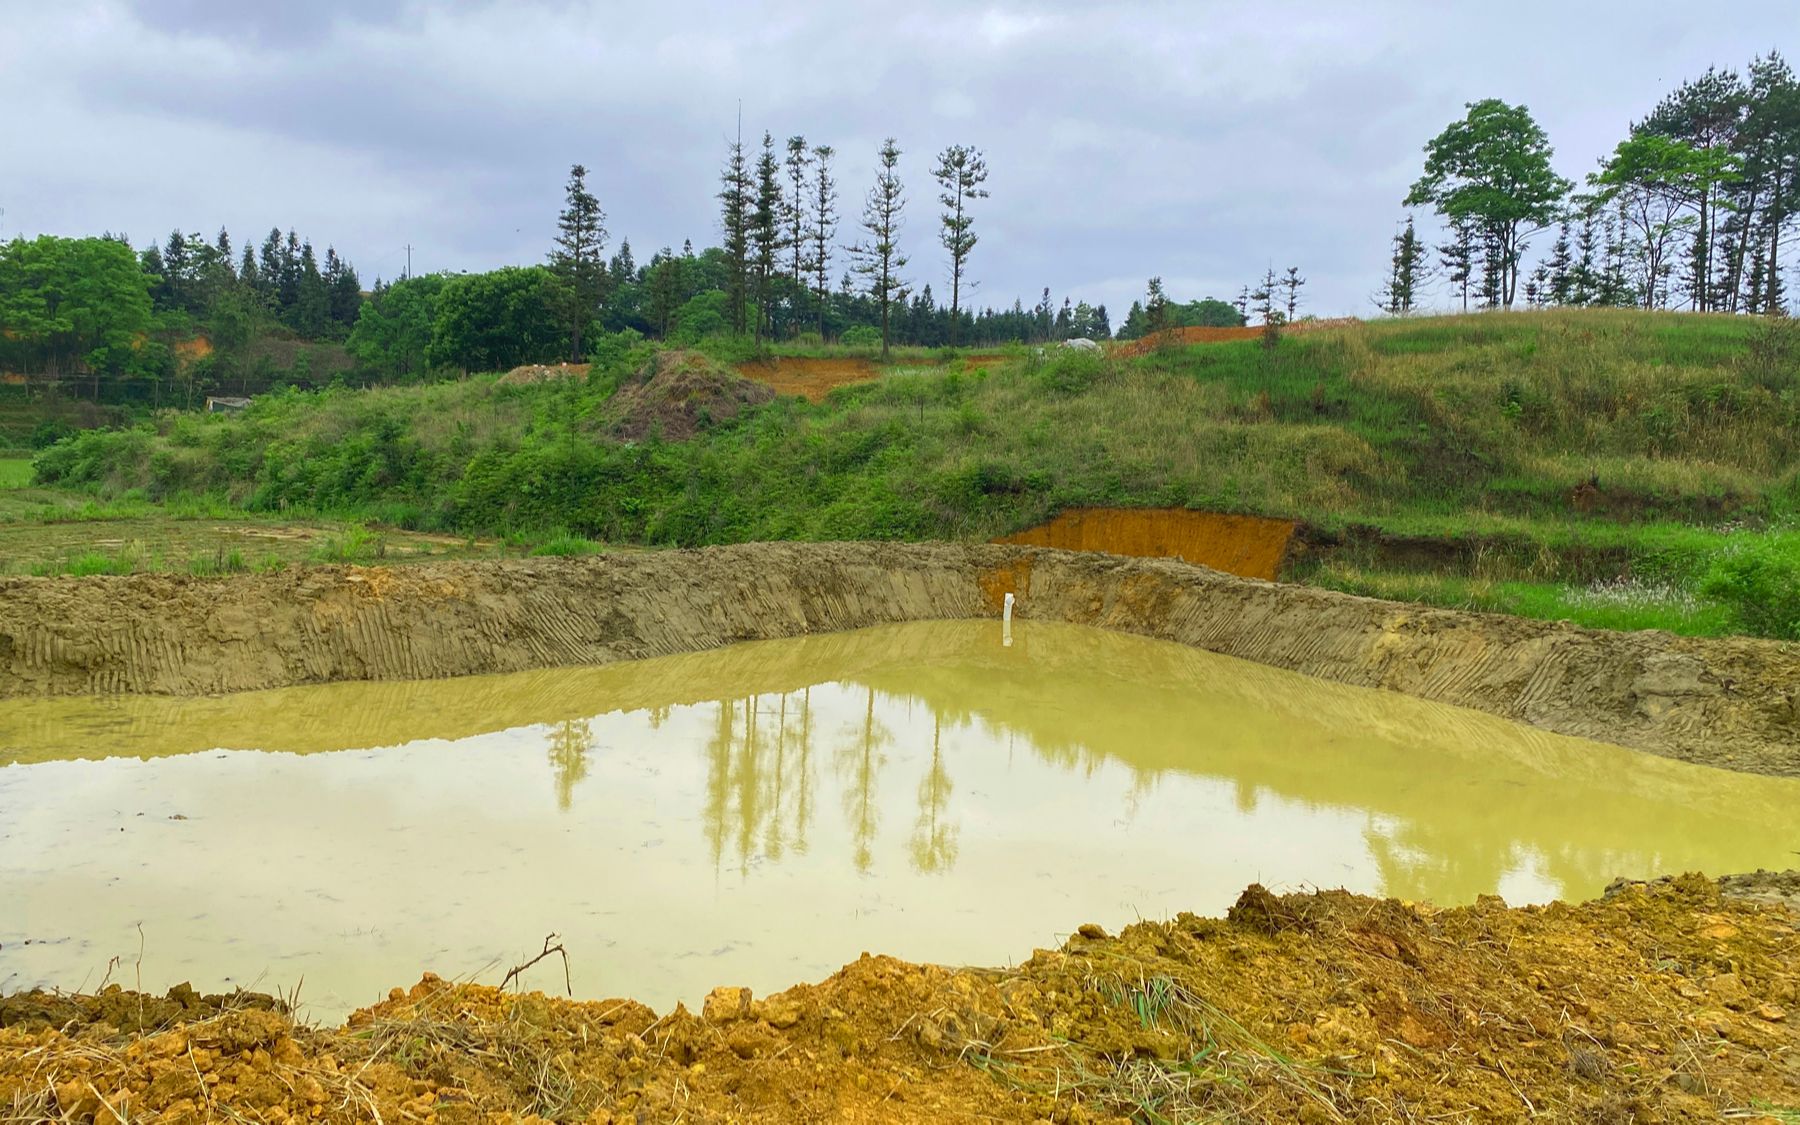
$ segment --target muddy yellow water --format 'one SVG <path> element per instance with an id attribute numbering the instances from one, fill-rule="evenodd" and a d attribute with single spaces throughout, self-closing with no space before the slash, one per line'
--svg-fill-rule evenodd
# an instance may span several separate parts
<path id="1" fill-rule="evenodd" d="M 568 947 L 576 995 L 628 994 L 662 1006 L 728 982 L 765 990 L 824 975 L 866 949 L 927 961 L 997 963 L 1055 941 L 1077 924 L 1223 910 L 1246 883 L 1337 887 L 1454 904 L 1491 891 L 1517 903 L 1596 894 L 1612 876 L 1786 865 L 1800 845 L 1800 782 L 1705 770 L 1390 694 L 1345 687 L 1146 639 L 1039 622 L 1016 626 L 1010 647 L 995 622 L 938 622 L 779 642 L 632 664 L 425 683 L 332 685 L 211 699 L 49 700 L 0 705 L 0 992 L 38 984 L 91 989 L 107 977 L 131 985 L 301 989 L 315 1016 L 336 1016 L 427 970 L 495 982 L 554 931 Z M 534 987 L 561 987 L 561 964 L 543 963 L 525 978 Z"/>

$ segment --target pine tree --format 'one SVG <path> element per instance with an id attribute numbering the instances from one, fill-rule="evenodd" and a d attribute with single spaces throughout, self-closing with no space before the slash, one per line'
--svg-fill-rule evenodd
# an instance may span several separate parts
<path id="1" fill-rule="evenodd" d="M 565 191 L 565 205 L 558 219 L 558 233 L 549 260 L 550 269 L 557 279 L 559 311 L 570 338 L 570 361 L 579 362 L 585 358 L 582 346 L 585 329 L 598 316 L 605 293 L 607 278 L 603 253 L 606 239 L 605 216 L 597 199 L 586 187 L 587 168 L 578 164 L 572 165 Z"/>
<path id="2" fill-rule="evenodd" d="M 940 243 L 950 254 L 952 289 L 950 346 L 956 346 L 956 329 L 960 316 L 960 295 L 968 258 L 977 241 L 967 209 L 971 201 L 990 197 L 984 186 L 988 173 L 982 153 L 970 146 L 952 145 L 940 152 L 934 175 L 941 188 L 940 201 L 945 209 L 941 217 Z"/>
<path id="3" fill-rule="evenodd" d="M 722 209 L 723 248 L 729 269 L 726 285 L 726 304 L 733 330 L 741 335 L 746 330 L 748 313 L 751 212 L 752 204 L 752 183 L 740 136 L 730 147 L 726 166 L 721 175 L 721 190 L 718 196 Z"/>
<path id="4" fill-rule="evenodd" d="M 1277 307 L 1280 280 L 1271 265 L 1267 270 L 1264 277 L 1249 295 L 1252 307 L 1265 325 L 1269 324 L 1279 311 Z"/>
<path id="5" fill-rule="evenodd" d="M 1242 323 L 1247 323 L 1250 310 L 1251 291 L 1249 285 L 1241 286 L 1240 292 L 1233 304 L 1237 310 Z"/>
<path id="6" fill-rule="evenodd" d="M 1107 310 L 1105 304 L 1100 304 L 1095 307 L 1092 334 L 1092 338 L 1099 340 L 1110 339 L 1112 335 L 1112 330 Z"/>
<path id="7" fill-rule="evenodd" d="M 1599 303 L 1602 286 L 1602 265 L 1599 259 L 1600 248 L 1594 215 L 1590 213 L 1583 217 L 1583 224 L 1577 236 L 1576 255 L 1571 270 L 1570 288 L 1572 304 L 1584 306 Z"/>
<path id="8" fill-rule="evenodd" d="M 838 226 L 836 185 L 831 173 L 831 161 L 836 152 L 831 146 L 823 145 L 813 148 L 814 179 L 811 189 L 809 231 L 813 249 L 809 265 L 815 285 L 821 340 L 825 337 L 827 329 L 827 313 L 830 299 L 829 282 L 831 263 L 830 248 Z"/>
<path id="9" fill-rule="evenodd" d="M 238 274 L 240 284 L 253 295 L 261 292 L 261 279 L 254 250 L 247 242 L 243 248 Z"/>
<path id="10" fill-rule="evenodd" d="M 899 274 L 909 261 L 899 250 L 898 239 L 903 220 L 904 190 L 896 168 L 901 153 L 892 137 L 885 140 L 879 152 L 879 169 L 876 180 L 866 199 L 861 222 L 867 239 L 851 249 L 856 271 L 866 279 L 866 292 L 879 306 L 883 360 L 889 356 L 891 338 L 891 306 L 905 286 Z"/>
<path id="11" fill-rule="evenodd" d="M 1573 263 L 1570 222 L 1566 219 L 1561 223 L 1549 258 L 1545 264 L 1547 300 L 1551 303 L 1561 306 L 1572 304 L 1573 288 Z"/>
<path id="12" fill-rule="evenodd" d="M 772 328 L 774 295 L 773 284 L 782 247 L 783 216 L 779 163 L 771 134 L 765 131 L 755 171 L 755 191 L 751 222 L 756 313 L 754 336 L 759 343 L 766 331 Z"/>
<path id="13" fill-rule="evenodd" d="M 1165 331 L 1169 326 L 1170 302 L 1165 293 L 1161 277 L 1152 277 L 1147 282 L 1146 297 L 1143 307 L 1143 331 L 1146 336 L 1154 335 Z"/>
<path id="14" fill-rule="evenodd" d="M 653 258 L 647 276 L 647 284 L 649 300 L 649 318 L 659 338 L 667 338 L 675 313 L 681 302 L 682 280 L 682 260 L 676 259 L 666 247 Z"/>
<path id="15" fill-rule="evenodd" d="M 791 251 L 791 277 L 797 289 L 804 290 L 809 287 L 811 278 L 807 258 L 810 245 L 807 224 L 809 210 L 808 191 L 808 176 L 814 157 L 803 135 L 795 135 L 787 138 L 784 164 L 787 180 L 788 192 L 783 201 L 783 219 L 787 245 Z"/>
<path id="16" fill-rule="evenodd" d="M 1298 304 L 1298 290 L 1306 284 L 1306 279 L 1301 277 L 1297 267 L 1290 266 L 1281 280 L 1280 284 L 1286 295 L 1285 300 L 1286 319 L 1290 324 L 1296 319 Z"/>
<path id="17" fill-rule="evenodd" d="M 1387 288 L 1385 307 L 1390 314 L 1399 315 L 1410 313 L 1415 306 L 1421 288 L 1427 279 L 1428 268 L 1426 247 L 1417 234 L 1413 218 L 1408 216 L 1404 229 L 1393 238 L 1394 249 L 1391 261 L 1390 279 Z"/>
<path id="18" fill-rule="evenodd" d="M 1472 219 L 1452 219 L 1449 228 L 1450 240 L 1438 246 L 1439 258 L 1453 291 L 1460 294 L 1462 311 L 1467 312 L 1477 256 L 1475 247 L 1476 225 Z"/>

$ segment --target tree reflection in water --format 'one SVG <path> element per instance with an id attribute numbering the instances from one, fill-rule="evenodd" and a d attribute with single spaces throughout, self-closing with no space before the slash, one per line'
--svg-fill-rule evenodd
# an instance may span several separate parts
<path id="1" fill-rule="evenodd" d="M 553 773 L 559 809 L 566 812 L 571 808 L 574 787 L 587 776 L 589 769 L 588 756 L 594 744 L 590 723 L 586 720 L 570 720 L 551 725 L 548 746 L 548 757 Z"/>

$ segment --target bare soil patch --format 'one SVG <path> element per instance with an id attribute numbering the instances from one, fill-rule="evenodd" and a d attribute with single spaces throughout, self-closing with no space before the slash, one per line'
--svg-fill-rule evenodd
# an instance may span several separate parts
<path id="1" fill-rule="evenodd" d="M 837 387 L 872 381 L 880 377 L 881 369 L 869 359 L 857 357 L 778 357 L 738 365 L 737 372 L 744 377 L 770 387 L 778 394 L 802 397 L 814 402 L 820 402 Z"/>
<path id="2" fill-rule="evenodd" d="M 305 1027 L 265 1000 L 194 1004 L 148 999 L 157 1020 L 134 1018 L 137 997 L 113 990 L 98 998 L 12 997 L 0 1033 L 0 1103 L 21 1120 L 573 1121 L 1056 1121 L 1242 1120 L 1263 1122 L 1788 1120 L 1800 1102 L 1800 917 L 1785 907 L 1728 896 L 1701 875 L 1619 887 L 1601 902 L 1509 910 L 1497 897 L 1452 910 L 1333 892 L 1280 896 L 1253 885 L 1224 920 L 1188 916 L 1133 925 L 1115 937 L 1090 924 L 1012 969 L 955 969 L 866 955 L 827 980 L 762 998 L 731 986 L 713 990 L 698 1014 L 681 1007 L 662 1016 L 631 1000 L 581 1002 L 425 978 L 331 1030 Z M 561 973 L 547 962 L 526 975 L 545 986 Z"/>
<path id="3" fill-rule="evenodd" d="M 1126 556 L 1173 558 L 1247 578 L 1274 580 L 1278 575 L 1298 525 L 1295 521 L 1177 509 L 1126 509 L 1086 508 L 1065 510 L 1046 524 L 997 539 L 997 543 L 1050 547 L 1067 550 L 1094 551 Z"/>

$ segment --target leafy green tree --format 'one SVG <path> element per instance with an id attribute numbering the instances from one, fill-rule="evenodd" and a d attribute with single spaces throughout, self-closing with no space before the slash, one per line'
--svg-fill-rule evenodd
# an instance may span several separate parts
<path id="1" fill-rule="evenodd" d="M 1731 206 L 1726 184 L 1738 174 L 1732 162 L 1721 158 L 1733 155 L 1746 110 L 1747 92 L 1739 74 L 1711 67 L 1700 78 L 1687 81 L 1666 96 L 1645 120 L 1632 128 L 1633 137 L 1649 134 L 1680 142 L 1715 159 L 1695 167 L 1708 169 L 1715 175 L 1698 184 L 1692 202 L 1695 218 L 1685 272 L 1681 279 L 1693 308 L 1702 312 L 1728 304 L 1715 286 L 1714 269 L 1718 256 L 1719 215 Z"/>
<path id="2" fill-rule="evenodd" d="M 1619 144 L 1597 172 L 1588 177 L 1599 205 L 1615 207 L 1636 236 L 1637 283 L 1645 308 L 1654 308 L 1666 303 L 1673 248 L 1682 232 L 1703 225 L 1711 194 L 1735 162 L 1735 156 L 1721 148 L 1698 149 L 1684 141 L 1651 132 L 1639 132 Z M 1709 269 L 1702 258 L 1695 259 L 1703 273 Z"/>
<path id="3" fill-rule="evenodd" d="M 879 152 L 879 168 L 876 180 L 866 199 L 861 221 L 866 240 L 851 248 L 855 272 L 864 277 L 866 292 L 879 309 L 883 359 L 888 358 L 891 342 L 891 313 L 894 302 L 901 298 L 905 283 L 899 274 L 909 261 L 900 251 L 898 240 L 903 223 L 904 189 L 896 169 L 901 152 L 893 137 L 885 140 Z"/>
<path id="4" fill-rule="evenodd" d="M 586 357 L 581 344 L 586 330 L 599 313 L 607 283 L 607 270 L 603 255 L 606 239 L 605 216 L 596 197 L 586 187 L 587 168 L 577 163 L 571 167 L 565 191 L 565 205 L 558 219 L 558 233 L 549 260 L 551 274 L 554 279 L 556 308 L 569 339 L 569 359 L 578 363 Z"/>
<path id="5" fill-rule="evenodd" d="M 154 323 L 150 289 L 152 281 L 129 246 L 108 238 L 71 239 L 45 235 L 31 240 L 17 239 L 0 246 L 0 357 L 18 368 L 65 375 L 90 375 L 93 397 L 98 401 L 102 377 L 154 376 L 159 352 L 146 339 Z"/>
<path id="6" fill-rule="evenodd" d="M 1241 327 L 1245 321 L 1233 304 L 1211 297 L 1181 305 L 1178 320 L 1182 326 L 1211 327 Z"/>
<path id="7" fill-rule="evenodd" d="M 362 367 L 384 379 L 414 380 L 428 371 L 430 350 L 440 293 L 452 281 L 448 274 L 425 274 L 379 287 L 370 300 L 363 304 L 347 343 L 348 349 Z"/>
<path id="8" fill-rule="evenodd" d="M 546 267 L 507 267 L 487 273 L 459 276 L 445 282 L 440 292 L 427 359 L 431 364 L 458 367 L 466 371 L 506 370 L 522 364 L 549 362 L 565 349 L 566 322 L 557 280 Z"/>
<path id="9" fill-rule="evenodd" d="M 982 154 L 971 146 L 953 145 L 942 150 L 933 173 L 941 188 L 940 201 L 945 209 L 941 217 L 940 242 L 950 255 L 952 288 L 950 346 L 957 345 L 956 328 L 960 320 L 960 298 L 968 257 L 978 240 L 972 228 L 973 219 L 967 208 L 972 200 L 988 198 L 990 193 L 983 187 L 989 174 Z"/>
<path id="10" fill-rule="evenodd" d="M 1555 221 L 1573 185 L 1550 167 L 1554 149 L 1525 106 L 1510 106 L 1496 98 L 1469 103 L 1468 113 L 1427 144 L 1424 171 L 1405 200 L 1407 206 L 1430 204 L 1452 224 L 1472 222 L 1486 239 L 1499 302 L 1510 308 L 1516 296 L 1521 261 L 1529 238 Z"/>

